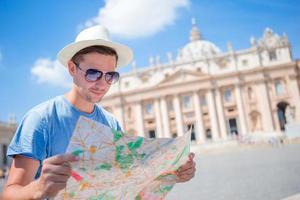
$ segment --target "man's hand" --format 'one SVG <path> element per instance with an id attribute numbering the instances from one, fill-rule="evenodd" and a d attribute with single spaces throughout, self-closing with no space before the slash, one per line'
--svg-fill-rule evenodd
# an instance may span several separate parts
<path id="1" fill-rule="evenodd" d="M 193 160 L 195 155 L 194 153 L 190 153 L 189 156 L 189 160 L 184 164 L 177 169 L 176 174 L 178 178 L 177 183 L 184 182 L 188 181 L 194 177 L 195 175 L 196 167 L 195 169 L 196 164 Z"/>
<path id="2" fill-rule="evenodd" d="M 68 180 L 71 174 L 71 167 L 70 162 L 77 161 L 79 160 L 79 158 L 71 154 L 65 154 L 61 155 L 57 155 L 44 160 L 43 165 L 41 171 L 41 175 L 37 181 L 36 182 L 37 189 L 36 196 L 38 198 L 45 198 L 54 197 L 58 192 L 66 187 L 67 180 Z"/>

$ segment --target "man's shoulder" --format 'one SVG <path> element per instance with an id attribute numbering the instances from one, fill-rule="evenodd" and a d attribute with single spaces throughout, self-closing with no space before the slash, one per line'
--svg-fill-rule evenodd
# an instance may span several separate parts
<path id="1" fill-rule="evenodd" d="M 57 96 L 53 98 L 48 100 L 41 103 L 40 103 L 32 108 L 27 112 L 27 115 L 34 113 L 36 113 L 40 115 L 42 117 L 46 116 L 53 112 L 53 110 L 61 100 L 61 96 Z"/>

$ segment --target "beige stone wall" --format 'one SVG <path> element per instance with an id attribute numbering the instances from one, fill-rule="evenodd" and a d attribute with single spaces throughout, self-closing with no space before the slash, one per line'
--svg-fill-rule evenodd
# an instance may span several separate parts
<path id="1" fill-rule="evenodd" d="M 15 132 L 16 128 L 16 124 L 11 124 L 0 122 L 0 167 L 2 168 L 9 163 L 6 162 L 8 162 L 5 158 L 6 153 L 5 150 L 8 146 Z"/>

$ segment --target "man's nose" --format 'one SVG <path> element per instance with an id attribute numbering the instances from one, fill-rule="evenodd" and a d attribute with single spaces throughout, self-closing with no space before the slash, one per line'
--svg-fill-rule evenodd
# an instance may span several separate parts
<path id="1" fill-rule="evenodd" d="M 108 87 L 109 85 L 106 81 L 104 76 L 101 77 L 101 78 L 96 81 L 96 86 L 100 87 L 99 88 L 99 89 Z"/>

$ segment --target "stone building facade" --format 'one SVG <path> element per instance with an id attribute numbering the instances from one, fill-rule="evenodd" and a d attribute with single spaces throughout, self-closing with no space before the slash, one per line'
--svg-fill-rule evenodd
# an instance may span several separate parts
<path id="1" fill-rule="evenodd" d="M 284 133 L 286 124 L 289 119 L 300 123 L 300 111 L 299 76 L 300 64 L 299 60 L 293 60 L 290 43 L 286 35 L 281 36 L 275 33 L 269 28 L 265 29 L 260 39 L 250 38 L 250 48 L 235 51 L 229 42 L 227 52 L 223 52 L 212 42 L 204 40 L 194 20 L 191 30 L 188 43 L 178 51 L 178 55 L 174 59 L 172 53 L 167 53 L 168 62 L 162 64 L 159 57 L 149 59 L 149 66 L 138 69 L 135 63 L 131 72 L 122 75 L 120 81 L 113 86 L 101 102 L 101 105 L 114 114 L 128 133 L 149 137 L 174 137 L 182 135 L 188 128 L 193 127 L 192 140 L 199 144 L 211 141 L 221 141 L 251 134 L 265 134 L 269 133 L 280 134 Z"/>

